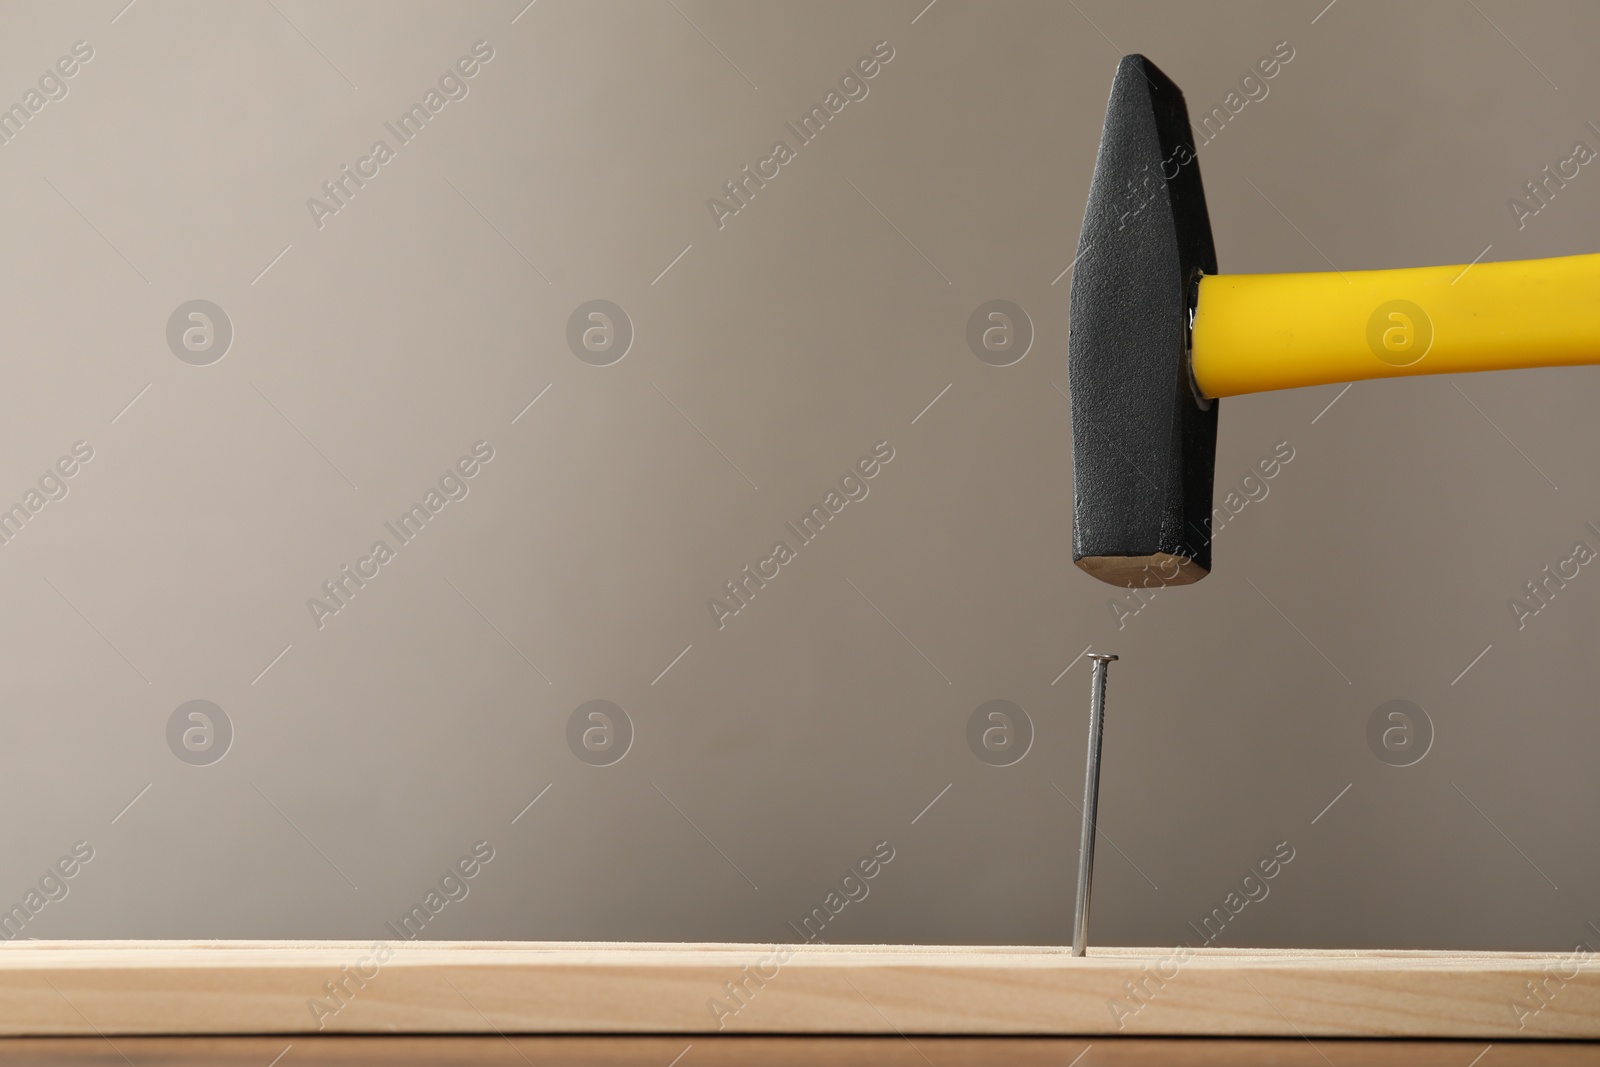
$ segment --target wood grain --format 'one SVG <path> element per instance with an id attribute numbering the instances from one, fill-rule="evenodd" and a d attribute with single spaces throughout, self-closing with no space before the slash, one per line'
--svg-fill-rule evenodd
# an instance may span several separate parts
<path id="1" fill-rule="evenodd" d="M 1600 1045 L 1559 1042 L 1525 1042 L 1515 1045 L 1457 1041 L 1170 1038 L 1110 1038 L 686 1036 L 669 1037 L 331 1036 L 263 1037 L 0 1038 L 0 1063 L 44 1067 L 211 1067 L 369 1067 L 634 1067 L 929 1067 L 1149 1067 L 1168 1064 L 1197 1067 L 1387 1067 L 1491 1067 L 1573 1067 L 1600 1064 Z"/>
<path id="2" fill-rule="evenodd" d="M 1156 949 L 1099 949 L 1078 960 L 1059 949 L 1018 947 L 680 945 L 492 942 L 401 942 L 381 964 L 368 942 L 13 942 L 0 946 L 0 1035 L 244 1034 L 355 1033 L 713 1034 L 740 1033 L 932 1035 L 1156 1035 L 1458 1038 L 1463 1039 L 1600 1038 L 1600 961 L 1560 956 L 1504 953 L 1195 950 L 1185 962 Z M 749 990 L 735 998 L 729 984 Z"/>

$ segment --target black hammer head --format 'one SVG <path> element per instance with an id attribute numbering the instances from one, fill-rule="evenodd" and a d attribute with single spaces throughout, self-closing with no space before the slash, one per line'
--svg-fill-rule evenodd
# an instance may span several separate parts
<path id="1" fill-rule="evenodd" d="M 1069 373 L 1074 475 L 1074 561 L 1089 574 L 1116 585 L 1186 584 L 1203 578 L 1210 568 L 1210 527 L 1217 403 L 1199 398 L 1189 370 L 1188 341 L 1193 292 L 1200 275 L 1217 273 L 1211 231 L 1185 103 L 1180 89 L 1141 54 L 1123 58 L 1115 74 L 1080 240 L 1070 298 Z"/>

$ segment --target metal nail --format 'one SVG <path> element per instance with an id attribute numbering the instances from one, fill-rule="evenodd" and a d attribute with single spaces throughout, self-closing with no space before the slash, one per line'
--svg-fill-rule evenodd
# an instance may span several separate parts
<path id="1" fill-rule="evenodd" d="M 1087 657 L 1094 661 L 1092 680 L 1091 714 L 1086 765 L 1086 773 L 1074 926 L 1072 956 L 1082 957 L 1086 954 L 1088 924 L 1095 842 L 1097 808 L 1103 729 L 1106 678 L 1109 662 L 1119 659 L 1115 654 L 1089 653 Z"/>

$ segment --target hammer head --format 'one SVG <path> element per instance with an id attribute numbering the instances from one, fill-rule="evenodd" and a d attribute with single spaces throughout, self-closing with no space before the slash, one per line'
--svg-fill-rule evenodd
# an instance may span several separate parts
<path id="1" fill-rule="evenodd" d="M 1074 562 L 1089 574 L 1115 585 L 1189 584 L 1208 574 L 1217 403 L 1199 397 L 1189 368 L 1189 335 L 1193 293 L 1201 274 L 1217 273 L 1208 215 L 1186 107 L 1180 89 L 1141 54 L 1122 59 L 1115 75 L 1080 240 L 1070 298 L 1069 373 L 1074 475 Z"/>

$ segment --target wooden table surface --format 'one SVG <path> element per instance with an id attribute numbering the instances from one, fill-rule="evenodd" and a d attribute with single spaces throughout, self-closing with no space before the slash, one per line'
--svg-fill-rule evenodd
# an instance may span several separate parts
<path id="1" fill-rule="evenodd" d="M 1272 1064 L 1276 1067 L 1559 1067 L 1600 1064 L 1600 1044 L 1568 1042 L 1511 1042 L 1324 1040 L 1285 1039 L 963 1038 L 717 1036 L 689 1039 L 668 1036 L 566 1037 L 300 1036 L 290 1040 L 280 1037 L 171 1038 L 163 1037 L 0 1039 L 0 1063 L 71 1067 L 315 1067 L 322 1065 L 386 1064 L 401 1067 L 476 1065 L 483 1067 L 731 1067 L 736 1064 L 781 1067 L 980 1067 L 1123 1067 L 1164 1064 L 1229 1067 Z"/>

